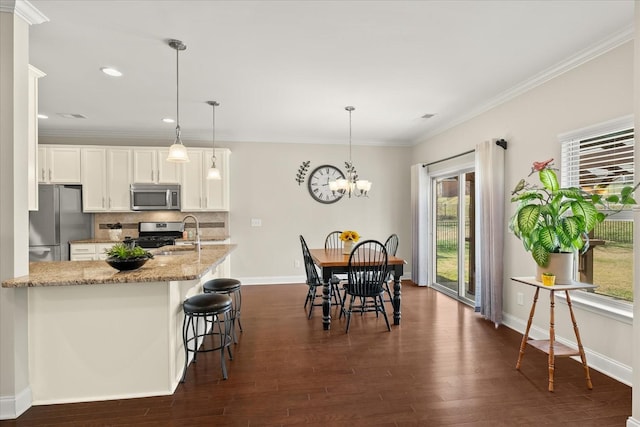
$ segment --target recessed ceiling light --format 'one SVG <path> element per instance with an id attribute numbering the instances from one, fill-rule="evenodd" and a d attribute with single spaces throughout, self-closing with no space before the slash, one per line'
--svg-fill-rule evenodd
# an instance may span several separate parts
<path id="1" fill-rule="evenodd" d="M 75 113 L 57 113 L 59 116 L 64 118 L 71 119 L 86 119 L 87 117 L 81 114 Z"/>
<path id="2" fill-rule="evenodd" d="M 161 120 L 165 123 L 174 123 L 175 121 L 174 119 L 167 117 L 165 118 L 164 118 Z"/>
<path id="3" fill-rule="evenodd" d="M 114 68 L 108 67 L 104 67 L 100 70 L 105 74 L 114 77 L 119 77 L 123 75 L 120 71 Z"/>
<path id="4" fill-rule="evenodd" d="M 43 114 L 39 114 L 36 116 L 40 119 L 48 119 L 49 117 L 47 115 Z"/>
<path id="5" fill-rule="evenodd" d="M 435 116 L 435 114 L 429 113 L 422 115 L 421 118 L 425 119 L 429 119 Z"/>

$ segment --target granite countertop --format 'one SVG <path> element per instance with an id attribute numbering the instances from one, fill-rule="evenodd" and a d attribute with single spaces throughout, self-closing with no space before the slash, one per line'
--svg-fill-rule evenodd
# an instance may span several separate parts
<path id="1" fill-rule="evenodd" d="M 237 245 L 211 245 L 202 247 L 200 255 L 190 246 L 167 246 L 149 251 L 155 256 L 137 270 L 120 272 L 110 266 L 104 261 L 75 261 L 35 262 L 29 263 L 29 275 L 7 280 L 2 282 L 2 287 L 9 288 L 105 284 L 149 282 L 159 282 L 193 280 L 201 277 L 210 269 L 216 266 L 235 249 Z M 161 255 L 161 252 L 173 251 L 174 255 Z"/>
<path id="2" fill-rule="evenodd" d="M 98 244 L 121 243 L 122 240 L 113 241 L 113 240 L 106 238 L 92 238 L 91 239 L 87 239 L 73 240 L 68 242 L 71 244 Z M 220 242 L 230 238 L 229 236 L 224 236 L 220 237 L 205 237 L 201 238 L 201 243 L 214 242 Z M 184 242 L 186 243 L 193 242 L 192 240 L 176 239 L 176 242 Z"/>
<path id="3" fill-rule="evenodd" d="M 113 244 L 123 242 L 120 240 L 114 241 L 110 239 L 106 238 L 90 238 L 92 239 L 88 239 L 74 240 L 68 242 L 71 244 L 106 244 L 113 243 Z"/>

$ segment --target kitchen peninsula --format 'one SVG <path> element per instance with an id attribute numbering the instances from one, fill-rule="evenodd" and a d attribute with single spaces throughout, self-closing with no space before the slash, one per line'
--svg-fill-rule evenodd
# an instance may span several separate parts
<path id="1" fill-rule="evenodd" d="M 156 256 L 136 271 L 118 272 L 103 261 L 30 262 L 30 275 L 2 282 L 3 288 L 28 287 L 28 324 L 30 382 L 33 404 L 65 403 L 163 395 L 172 394 L 179 383 L 184 362 L 184 351 L 182 343 L 182 303 L 185 298 L 201 292 L 202 283 L 216 276 L 216 268 L 235 249 L 235 245 L 203 246 L 200 252 L 185 246 L 166 246 L 155 251 Z"/>

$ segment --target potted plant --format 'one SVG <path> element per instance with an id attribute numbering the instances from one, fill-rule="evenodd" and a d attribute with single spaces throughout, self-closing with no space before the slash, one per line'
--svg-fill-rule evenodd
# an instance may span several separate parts
<path id="1" fill-rule="evenodd" d="M 555 283 L 555 275 L 552 273 L 548 272 L 544 272 L 541 276 L 542 280 L 542 284 L 545 286 L 553 286 Z"/>
<path id="2" fill-rule="evenodd" d="M 589 247 L 589 234 L 598 223 L 628 206 L 637 204 L 632 195 L 640 184 L 634 186 L 624 186 L 619 193 L 591 194 L 577 187 L 561 188 L 551 159 L 544 162 L 534 162 L 530 175 L 536 172 L 542 186 L 528 183 L 525 179 L 521 179 L 512 192 L 511 202 L 518 204 L 509 224 L 510 230 L 522 241 L 526 250 L 530 252 L 539 267 L 537 280 L 541 280 L 540 274 L 546 269 L 555 272 L 557 285 L 569 283 L 573 278 L 573 254 L 579 251 L 583 254 Z M 570 259 L 567 267 L 551 267 L 558 257 L 554 254 L 567 254 Z"/>
<path id="3" fill-rule="evenodd" d="M 148 259 L 153 258 L 153 254 L 138 246 L 132 246 L 122 243 L 118 243 L 109 249 L 105 250 L 107 257 L 106 262 L 112 267 L 122 271 L 127 270 L 133 270 L 139 268 L 146 263 Z"/>

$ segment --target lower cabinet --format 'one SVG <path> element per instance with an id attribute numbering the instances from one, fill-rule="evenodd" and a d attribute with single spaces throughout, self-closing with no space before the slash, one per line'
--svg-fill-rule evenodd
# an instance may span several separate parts
<path id="1" fill-rule="evenodd" d="M 105 251 L 111 248 L 116 242 L 112 243 L 85 243 L 71 244 L 70 253 L 70 261 L 80 261 L 103 260 L 107 258 Z"/>

